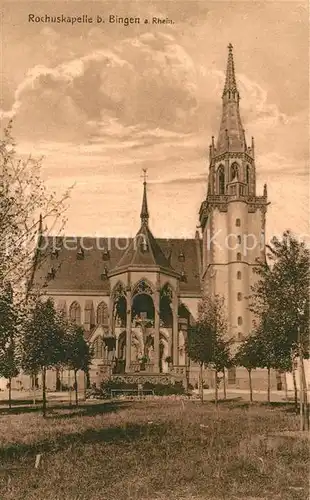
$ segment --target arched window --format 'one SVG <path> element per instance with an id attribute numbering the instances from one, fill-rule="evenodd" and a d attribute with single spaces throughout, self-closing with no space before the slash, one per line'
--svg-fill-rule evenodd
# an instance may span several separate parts
<path id="1" fill-rule="evenodd" d="M 249 184 L 250 180 L 250 169 L 249 165 L 247 165 L 246 170 L 246 183 Z"/>
<path id="2" fill-rule="evenodd" d="M 241 235 L 237 235 L 237 240 L 238 244 L 241 244 Z"/>
<path id="3" fill-rule="evenodd" d="M 241 225 L 241 221 L 238 217 L 236 220 L 236 227 L 240 227 Z"/>
<path id="4" fill-rule="evenodd" d="M 237 300 L 240 301 L 242 300 L 242 293 L 240 292 L 238 292 L 237 296 Z"/>
<path id="5" fill-rule="evenodd" d="M 238 319 L 238 325 L 242 325 L 243 324 L 243 320 L 241 316 L 239 316 Z"/>
<path id="6" fill-rule="evenodd" d="M 237 274 L 237 279 L 240 280 L 241 280 L 242 275 L 241 271 L 238 271 Z"/>
<path id="7" fill-rule="evenodd" d="M 237 254 L 237 261 L 241 261 L 241 254 L 239 251 Z"/>
<path id="8" fill-rule="evenodd" d="M 241 332 L 238 332 L 238 341 L 243 341 L 243 336 Z"/>
<path id="9" fill-rule="evenodd" d="M 218 169 L 218 189 L 219 194 L 225 194 L 225 178 L 224 169 L 223 165 L 220 165 Z"/>
<path id="10" fill-rule="evenodd" d="M 108 308 L 105 302 L 102 302 L 98 305 L 97 310 L 97 316 L 96 321 L 97 319 L 97 325 L 107 325 L 108 323 Z"/>
<path id="11" fill-rule="evenodd" d="M 82 324 L 81 323 L 81 308 L 78 302 L 77 303 L 76 301 L 71 304 L 69 312 L 69 316 L 70 320 L 78 325 Z"/>
<path id="12" fill-rule="evenodd" d="M 93 350 L 93 354 L 95 359 L 102 359 L 103 357 L 104 350 L 103 347 L 103 340 L 101 337 L 97 337 L 94 341 L 92 346 Z"/>
<path id="13" fill-rule="evenodd" d="M 238 165 L 237 163 L 233 163 L 231 166 L 230 171 L 230 181 L 235 180 L 233 179 L 238 179 Z"/>

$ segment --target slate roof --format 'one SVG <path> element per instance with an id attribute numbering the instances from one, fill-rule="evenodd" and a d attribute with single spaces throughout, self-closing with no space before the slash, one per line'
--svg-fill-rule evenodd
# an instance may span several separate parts
<path id="1" fill-rule="evenodd" d="M 155 267 L 159 267 L 166 270 L 173 271 L 170 262 L 151 232 L 148 226 L 143 223 L 135 238 L 132 239 L 128 247 L 125 251 L 117 265 L 113 271 L 125 269 L 133 266 L 137 267 L 142 266 Z M 147 248 L 144 252 L 143 247 Z"/>
<path id="2" fill-rule="evenodd" d="M 37 272 L 36 279 L 43 282 L 50 271 L 54 270 L 55 276 L 48 281 L 47 291 L 51 292 L 55 291 L 62 292 L 84 292 L 91 291 L 104 294 L 109 293 L 109 281 L 104 274 L 114 269 L 134 264 L 153 267 L 154 265 L 185 275 L 185 280 L 180 282 L 180 293 L 201 295 L 199 254 L 198 247 L 201 253 L 201 240 L 193 239 L 155 239 L 148 229 L 147 235 L 151 251 L 144 253 L 133 252 L 133 239 L 119 238 L 67 237 L 54 239 L 48 237 L 48 247 L 55 246 L 60 250 L 50 256 L 50 250 L 45 250 L 47 255 Z M 83 252 L 79 250 L 82 246 Z"/>

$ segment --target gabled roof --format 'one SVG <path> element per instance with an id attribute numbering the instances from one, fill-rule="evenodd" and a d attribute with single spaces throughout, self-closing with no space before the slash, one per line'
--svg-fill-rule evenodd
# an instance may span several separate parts
<path id="1" fill-rule="evenodd" d="M 51 253 L 47 248 L 46 252 L 48 255 L 37 270 L 36 277 L 37 282 L 43 283 L 51 268 L 55 268 L 55 276 L 48 282 L 47 291 L 51 293 L 82 293 L 86 294 L 91 291 L 100 295 L 110 294 L 109 280 L 102 276 L 106 268 L 109 272 L 116 268 L 132 243 L 133 238 L 85 237 L 75 237 L 69 237 L 57 238 L 56 242 L 52 237 L 48 238 L 46 247 L 52 248 L 55 243 L 59 249 L 56 256 L 52 257 Z M 180 280 L 180 294 L 191 294 L 200 295 L 201 292 L 199 250 L 201 254 L 202 241 L 197 239 L 156 239 L 152 236 L 155 241 L 155 249 L 158 245 L 165 260 L 161 261 L 159 255 L 155 250 L 156 262 L 160 262 L 163 269 L 169 262 L 170 269 L 184 277 L 184 281 Z M 83 258 L 79 258 L 77 250 L 81 247 L 85 248 Z M 107 255 L 103 249 L 108 249 Z M 150 256 L 142 256 L 146 259 Z M 76 244 L 71 243 L 76 240 Z"/>
<path id="2" fill-rule="evenodd" d="M 44 264 L 36 274 L 36 280 L 44 280 L 49 272 L 52 276 L 48 284 L 48 291 L 67 292 L 91 291 L 105 294 L 109 293 L 109 276 L 124 272 L 129 268 L 144 268 L 145 271 L 159 269 L 180 279 L 180 292 L 197 295 L 201 294 L 200 272 L 201 268 L 201 242 L 199 237 L 190 240 L 174 239 L 155 239 L 148 225 L 149 217 L 147 201 L 146 181 L 144 178 L 143 189 L 142 209 L 140 214 L 141 226 L 135 238 L 107 238 L 67 237 L 58 239 L 58 246 L 60 250 L 54 255 L 50 252 Z M 56 242 L 49 237 L 47 247 L 51 247 Z"/>

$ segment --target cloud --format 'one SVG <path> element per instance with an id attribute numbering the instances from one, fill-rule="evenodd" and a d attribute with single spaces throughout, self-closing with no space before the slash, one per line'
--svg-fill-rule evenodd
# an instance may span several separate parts
<path id="1" fill-rule="evenodd" d="M 150 34 L 133 40 L 129 39 L 119 42 L 113 50 L 95 50 L 84 56 L 70 60 L 51 68 L 43 65 L 38 65 L 30 69 L 24 79 L 16 89 L 14 105 L 9 112 L 3 113 L 3 117 L 14 117 L 16 130 L 19 136 L 35 139 L 50 137 L 51 140 L 79 142 L 92 137 L 111 133 L 111 124 L 120 128 L 145 125 L 170 129 L 181 130 L 191 112 L 196 109 L 195 86 L 193 79 L 193 63 L 185 51 L 170 37 Z"/>

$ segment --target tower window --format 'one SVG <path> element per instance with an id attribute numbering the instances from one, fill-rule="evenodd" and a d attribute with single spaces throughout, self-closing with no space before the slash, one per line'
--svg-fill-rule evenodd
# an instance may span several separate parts
<path id="1" fill-rule="evenodd" d="M 241 271 L 238 271 L 237 274 L 237 279 L 240 280 L 241 280 L 242 275 Z"/>
<path id="2" fill-rule="evenodd" d="M 218 183 L 219 193 L 220 195 L 225 193 L 225 180 L 224 169 L 223 165 L 219 165 L 221 166 L 218 169 Z"/>
<path id="3" fill-rule="evenodd" d="M 242 325 L 243 324 L 243 320 L 241 316 L 239 316 L 238 319 L 238 325 Z"/>
<path id="4" fill-rule="evenodd" d="M 242 300 L 242 293 L 240 292 L 238 292 L 237 296 L 237 300 L 240 301 Z"/>
<path id="5" fill-rule="evenodd" d="M 238 244 L 241 244 L 241 235 L 239 235 L 238 234 L 237 239 Z"/>
<path id="6" fill-rule="evenodd" d="M 238 217 L 236 220 L 236 227 L 240 227 L 241 225 L 241 221 Z"/>
<path id="7" fill-rule="evenodd" d="M 241 254 L 239 251 L 237 254 L 237 261 L 241 261 Z"/>
<path id="8" fill-rule="evenodd" d="M 249 184 L 250 180 L 250 169 L 249 165 L 247 165 L 246 170 L 246 183 Z"/>
<path id="9" fill-rule="evenodd" d="M 238 341 L 242 341 L 243 340 L 243 336 L 241 332 L 238 332 L 237 336 L 238 334 Z"/>

